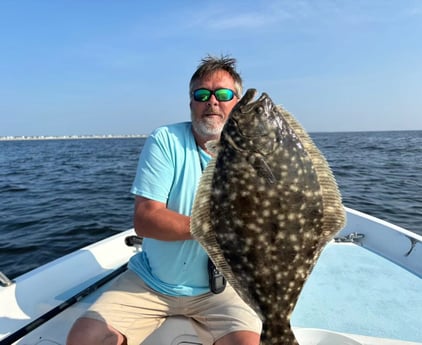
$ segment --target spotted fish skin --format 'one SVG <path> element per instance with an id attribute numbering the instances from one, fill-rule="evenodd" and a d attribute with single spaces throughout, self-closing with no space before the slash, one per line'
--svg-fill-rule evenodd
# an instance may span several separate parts
<path id="1" fill-rule="evenodd" d="M 263 319 L 262 344 L 294 345 L 298 344 L 290 327 L 290 316 L 302 288 L 324 246 L 344 225 L 345 213 L 334 177 L 325 159 L 303 129 L 291 115 L 273 102 L 265 93 L 253 102 L 256 91 L 251 88 L 233 109 L 223 130 L 216 155 L 205 170 L 199 186 L 192 211 L 191 230 L 193 237 L 199 241 L 236 291 Z"/>

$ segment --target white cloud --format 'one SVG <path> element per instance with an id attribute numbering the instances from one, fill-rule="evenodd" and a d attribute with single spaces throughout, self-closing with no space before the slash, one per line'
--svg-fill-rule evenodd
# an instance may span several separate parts
<path id="1" fill-rule="evenodd" d="M 247 2 L 240 9 L 238 5 L 234 8 L 217 8 L 213 4 L 206 8 L 203 7 L 199 10 L 192 11 L 192 10 L 183 11 L 184 13 L 179 17 L 183 17 L 182 27 L 189 28 L 202 28 L 207 30 L 216 31 L 231 29 L 237 30 L 269 28 L 275 24 L 290 20 L 295 14 L 290 13 L 287 5 L 285 10 L 284 6 L 275 5 L 280 2 L 268 2 L 261 4 L 251 3 L 249 8 Z"/>

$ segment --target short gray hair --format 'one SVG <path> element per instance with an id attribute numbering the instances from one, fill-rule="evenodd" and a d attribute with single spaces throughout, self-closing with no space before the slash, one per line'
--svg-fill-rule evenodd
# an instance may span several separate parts
<path id="1" fill-rule="evenodd" d="M 226 55 L 222 55 L 221 57 L 216 57 L 209 55 L 203 58 L 191 78 L 189 86 L 190 94 L 193 92 L 193 85 L 196 81 L 200 80 L 209 75 L 220 70 L 223 70 L 229 73 L 229 75 L 234 79 L 235 90 L 234 90 L 239 98 L 242 96 L 243 90 L 243 85 L 242 79 L 240 75 L 236 69 L 236 59 L 230 57 Z"/>

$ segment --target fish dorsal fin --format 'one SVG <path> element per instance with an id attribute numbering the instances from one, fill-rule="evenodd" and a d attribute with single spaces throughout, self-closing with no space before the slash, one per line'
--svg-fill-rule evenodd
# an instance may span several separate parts
<path id="1" fill-rule="evenodd" d="M 296 119 L 286 110 L 281 105 L 275 106 L 289 126 L 300 140 L 306 152 L 308 153 L 318 177 L 319 182 L 322 190 L 322 199 L 324 211 L 323 233 L 330 232 L 330 229 L 335 228 L 340 229 L 345 225 L 346 219 L 346 214 L 342 202 L 341 196 L 335 178 L 329 165 L 325 158 L 304 129 Z M 341 214 L 338 210 L 342 210 Z"/>
<path id="2" fill-rule="evenodd" d="M 230 267 L 227 263 L 222 250 L 216 238 L 211 221 L 210 212 L 211 196 L 214 172 L 217 159 L 214 156 L 208 164 L 202 175 L 196 194 L 191 217 L 190 230 L 193 237 L 199 241 L 217 268 L 224 276 L 232 287 L 238 292 L 241 298 L 248 304 L 260 315 L 260 310 L 259 308 L 250 296 L 242 295 L 241 283 L 239 283 Z"/>

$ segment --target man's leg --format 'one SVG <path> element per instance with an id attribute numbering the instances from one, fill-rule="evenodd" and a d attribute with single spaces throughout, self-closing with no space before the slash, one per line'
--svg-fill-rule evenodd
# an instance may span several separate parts
<path id="1" fill-rule="evenodd" d="M 230 285 L 227 285 L 224 291 L 219 294 L 210 293 L 203 295 L 185 299 L 185 304 L 186 315 L 191 317 L 194 327 L 204 344 L 229 345 L 258 345 L 260 342 L 260 336 L 262 329 L 262 322 L 256 313 L 241 299 Z"/>
<path id="2" fill-rule="evenodd" d="M 133 345 L 138 345 L 163 323 L 168 315 L 169 306 L 172 302 L 164 297 L 156 293 L 152 290 L 133 272 L 128 270 L 119 277 L 79 319 L 75 322 L 68 335 L 67 345 L 82 345 L 87 344 L 92 345 L 109 344 L 118 345 L 122 344 Z"/>
<path id="3" fill-rule="evenodd" d="M 246 331 L 238 331 L 227 334 L 215 342 L 215 345 L 259 345 L 260 343 L 260 334 L 254 333 L 256 332 Z"/>
<path id="4" fill-rule="evenodd" d="M 106 322 L 99 321 L 95 319 L 81 317 L 74 324 L 68 336 L 66 345 L 94 345 L 98 344 L 107 345 L 127 345 L 126 337 L 118 331 L 105 323 Z"/>

